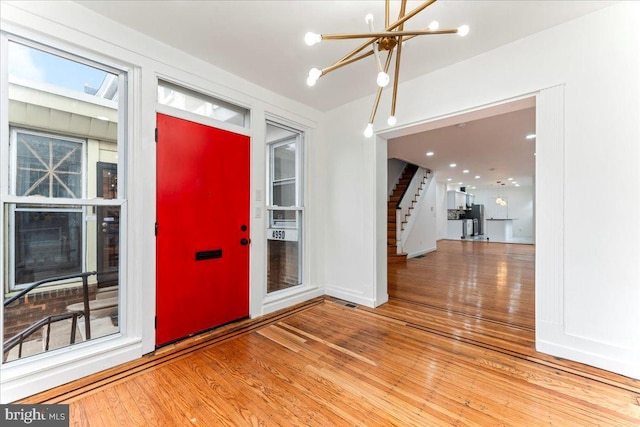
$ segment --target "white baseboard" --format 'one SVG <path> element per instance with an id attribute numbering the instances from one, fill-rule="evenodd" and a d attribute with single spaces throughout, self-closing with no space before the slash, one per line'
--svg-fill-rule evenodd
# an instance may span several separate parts
<path id="1" fill-rule="evenodd" d="M 337 298 L 357 304 L 366 306 L 372 308 L 376 307 L 376 302 L 373 298 L 368 298 L 358 294 L 350 292 L 349 290 L 343 289 L 338 288 L 331 285 L 327 284 L 324 290 L 326 295 Z"/>
<path id="2" fill-rule="evenodd" d="M 275 296 L 266 298 L 262 308 L 262 316 L 279 310 L 284 309 L 296 304 L 301 303 L 320 296 L 324 296 L 324 289 L 315 287 L 310 289 L 304 289 L 296 292 L 288 293 L 283 293 L 279 296 L 276 294 Z"/>
<path id="3" fill-rule="evenodd" d="M 410 253 L 407 256 L 407 258 L 414 258 L 419 256 L 424 255 L 428 253 L 433 252 L 437 250 L 437 249 L 435 246 L 424 250 L 419 251 Z"/>

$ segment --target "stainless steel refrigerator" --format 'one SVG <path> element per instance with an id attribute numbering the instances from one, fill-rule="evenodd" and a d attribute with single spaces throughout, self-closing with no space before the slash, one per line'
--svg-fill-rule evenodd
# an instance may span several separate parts
<path id="1" fill-rule="evenodd" d="M 471 209 L 471 213 L 467 213 L 467 218 L 477 219 L 477 230 L 474 230 L 474 235 L 484 235 L 485 231 L 484 212 L 484 205 L 480 204 L 474 204 Z M 475 226 L 475 221 L 474 224 Z"/>

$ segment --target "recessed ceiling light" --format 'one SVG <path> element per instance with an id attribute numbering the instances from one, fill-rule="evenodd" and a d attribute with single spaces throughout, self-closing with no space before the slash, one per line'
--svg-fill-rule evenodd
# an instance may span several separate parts
<path id="1" fill-rule="evenodd" d="M 536 138 L 536 134 L 528 134 L 527 136 L 526 134 L 526 139 L 531 140 L 531 139 L 535 139 Z"/>
<path id="2" fill-rule="evenodd" d="M 434 152 L 430 152 L 432 151 L 428 152 L 427 151 L 426 156 L 433 156 L 434 154 Z"/>
<path id="3" fill-rule="evenodd" d="M 476 187 L 474 186 L 472 186 L 471 189 L 476 189 Z"/>
<path id="4" fill-rule="evenodd" d="M 448 178 L 447 181 L 449 181 L 449 182 L 453 180 L 450 178 Z"/>
<path id="5" fill-rule="evenodd" d="M 462 185 L 464 183 L 462 182 L 458 182 L 459 185 Z"/>
<path id="6" fill-rule="evenodd" d="M 514 185 L 517 187 L 518 187 L 521 185 L 519 184 Z"/>
<path id="7" fill-rule="evenodd" d="M 479 179 L 480 177 L 481 176 L 477 175 L 476 174 L 475 179 Z"/>
<path id="8" fill-rule="evenodd" d="M 470 172 L 468 171 L 470 170 L 465 169 L 464 171 L 463 169 L 463 173 L 465 173 L 465 174 Z"/>
<path id="9" fill-rule="evenodd" d="M 453 168 L 457 166 L 456 163 L 451 163 L 450 166 L 451 167 Z"/>
<path id="10" fill-rule="evenodd" d="M 510 181 L 511 181 L 514 179 L 511 177 L 507 179 Z"/>

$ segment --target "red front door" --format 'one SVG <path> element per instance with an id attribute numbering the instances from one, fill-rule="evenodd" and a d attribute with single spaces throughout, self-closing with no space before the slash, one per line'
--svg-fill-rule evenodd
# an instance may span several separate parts
<path id="1" fill-rule="evenodd" d="M 249 220 L 250 150 L 249 137 L 168 116 L 157 114 L 158 137 L 157 148 L 157 231 L 156 246 L 157 256 L 156 345 L 162 345 L 189 335 L 248 316 L 249 291 Z"/>

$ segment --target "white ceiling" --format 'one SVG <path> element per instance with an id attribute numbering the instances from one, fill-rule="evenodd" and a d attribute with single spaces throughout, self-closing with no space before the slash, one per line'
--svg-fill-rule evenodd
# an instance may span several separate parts
<path id="1" fill-rule="evenodd" d="M 509 185 L 532 186 L 535 173 L 535 139 L 527 140 L 526 135 L 535 134 L 535 98 L 533 97 L 429 123 L 424 130 L 404 136 L 389 139 L 388 150 L 388 158 L 396 158 L 425 167 L 436 173 L 438 180 L 455 186 L 478 187 Z M 426 156 L 426 152 L 434 152 L 433 156 Z"/>
<path id="2" fill-rule="evenodd" d="M 362 97 L 374 94 L 376 90 L 374 59 L 368 58 L 323 76 L 313 88 L 305 84 L 309 68 L 325 68 L 362 42 L 352 40 L 325 41 L 310 48 L 303 42 L 305 32 L 330 33 L 363 32 L 369 30 L 363 19 L 367 13 L 374 13 L 374 29 L 380 30 L 384 21 L 384 0 L 328 1 L 238 1 L 79 0 L 78 4 L 279 94 L 320 110 L 326 111 Z M 405 81 L 474 56 L 610 5 L 613 1 L 508 1 L 449 0 L 437 2 L 405 24 L 405 29 L 423 29 L 433 20 L 439 21 L 441 28 L 455 28 L 466 23 L 472 29 L 465 39 L 454 35 L 421 36 L 410 40 L 403 52 L 400 82 Z M 533 183 L 533 142 L 521 139 L 535 127 L 534 109 L 512 112 L 496 111 L 497 117 L 480 119 L 476 116 L 454 118 L 459 122 L 467 122 L 465 127 L 450 126 L 418 135 L 405 136 L 404 151 L 390 144 L 390 157 L 399 157 L 430 168 L 442 178 L 451 177 L 453 182 L 471 183 L 469 178 L 479 174 L 486 185 L 511 177 L 525 185 Z M 397 16 L 399 1 L 392 1 L 391 16 Z M 411 10 L 423 2 L 409 0 L 407 10 Z M 429 149 L 437 154 L 426 162 L 424 154 Z M 432 123 L 431 128 L 450 125 L 452 123 Z M 459 164 L 455 171 L 448 166 L 451 161 Z M 480 114 L 483 118 L 492 113 L 490 109 Z M 461 173 L 463 168 L 471 170 L 467 176 Z"/>
<path id="3" fill-rule="evenodd" d="M 370 57 L 322 77 L 315 87 L 309 88 L 305 83 L 309 68 L 324 68 L 350 51 L 362 42 L 350 40 L 326 41 L 311 47 L 305 45 L 303 40 L 305 32 L 329 33 L 368 32 L 364 19 L 366 13 L 374 13 L 374 28 L 380 31 L 384 22 L 384 1 L 347 0 L 331 1 L 238 1 L 81 0 L 76 3 L 272 91 L 323 111 L 331 109 L 353 100 L 376 93 L 374 58 Z M 433 20 L 439 21 L 442 28 L 454 28 L 467 23 L 472 29 L 465 39 L 452 34 L 417 37 L 409 41 L 403 53 L 400 81 L 404 81 L 460 61 L 612 4 L 612 1 L 497 1 L 438 1 L 404 25 L 406 29 L 424 29 Z M 399 1 L 392 1 L 392 16 L 397 16 Z M 411 10 L 423 2 L 409 0 L 407 10 Z"/>

